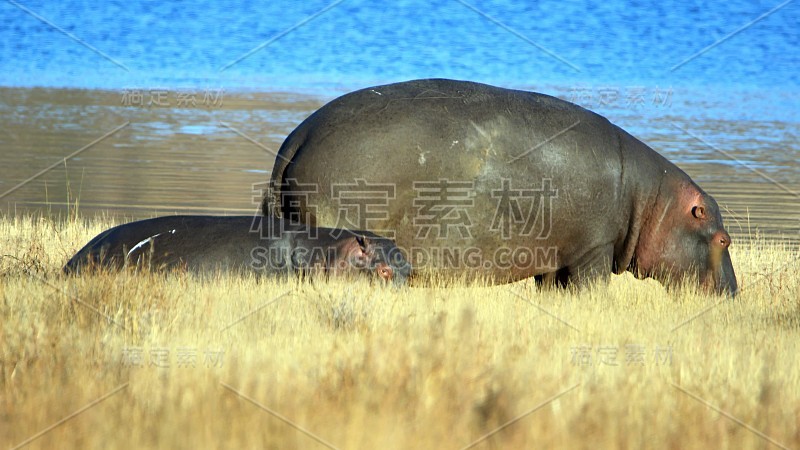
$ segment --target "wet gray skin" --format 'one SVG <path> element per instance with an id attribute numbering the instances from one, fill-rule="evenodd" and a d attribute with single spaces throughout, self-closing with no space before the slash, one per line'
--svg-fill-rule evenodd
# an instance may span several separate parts
<path id="1" fill-rule="evenodd" d="M 262 204 L 265 213 L 298 218 L 311 226 L 341 226 L 341 204 L 334 194 L 344 186 L 390 186 L 388 205 L 384 207 L 386 214 L 369 217 L 370 230 L 390 230 L 418 273 L 483 275 L 502 283 L 533 277 L 580 284 L 631 269 L 637 276 L 675 282 L 687 277 L 697 278 L 703 287 L 718 293 L 735 294 L 738 286 L 728 250 L 731 240 L 724 228 L 717 203 L 673 163 L 600 115 L 560 99 L 541 94 L 460 81 L 432 79 L 377 86 L 350 93 L 331 101 L 302 122 L 284 141 L 273 168 L 270 190 Z M 443 183 L 466 183 L 470 196 L 460 198 L 466 206 L 431 215 L 423 193 Z M 433 251 L 453 256 L 449 258 L 433 258 Z M 428 232 L 421 232 L 419 224 L 428 224 Z M 500 258 L 503 254 L 528 258 Z"/>
<path id="2" fill-rule="evenodd" d="M 253 272 L 266 275 L 299 274 L 337 276 L 367 275 L 396 286 L 405 285 L 411 272 L 411 266 L 392 240 L 367 232 L 311 227 L 290 223 L 274 217 L 248 216 L 167 216 L 123 224 L 100 233 L 70 259 L 63 269 L 65 273 L 73 274 L 92 269 L 121 269 L 125 266 L 136 266 L 156 270 L 184 269 L 196 273 L 210 273 L 221 271 L 244 273 Z"/>

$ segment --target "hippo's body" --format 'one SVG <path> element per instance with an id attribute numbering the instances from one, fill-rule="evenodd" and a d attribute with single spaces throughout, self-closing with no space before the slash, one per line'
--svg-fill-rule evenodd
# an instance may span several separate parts
<path id="1" fill-rule="evenodd" d="M 145 267 L 154 270 L 181 268 L 197 273 L 210 273 L 221 271 L 244 273 L 251 272 L 270 275 L 314 271 L 339 274 L 362 272 L 372 274 L 396 284 L 404 284 L 410 272 L 410 267 L 392 241 L 371 233 L 308 227 L 304 225 L 292 224 L 274 217 L 246 216 L 166 216 L 119 225 L 101 233 L 74 255 L 64 267 L 65 273 L 77 273 L 89 267 L 120 269 L 127 265 Z"/>
<path id="2" fill-rule="evenodd" d="M 703 285 L 732 293 L 736 291 L 736 280 L 727 248 L 731 240 L 724 229 L 717 204 L 679 168 L 604 117 L 573 104 L 545 95 L 462 81 L 435 79 L 410 81 L 365 89 L 336 98 L 311 115 L 290 134 L 280 149 L 271 176 L 271 192 L 264 198 L 264 211 L 317 226 L 356 227 L 393 235 L 399 247 L 405 250 L 415 268 L 442 273 L 468 271 L 488 275 L 501 282 L 546 275 L 581 283 L 601 275 L 633 269 L 636 275 L 672 279 L 695 275 Z M 348 190 L 361 192 L 361 206 L 342 193 Z M 387 192 L 381 200 L 374 200 L 377 191 Z"/>

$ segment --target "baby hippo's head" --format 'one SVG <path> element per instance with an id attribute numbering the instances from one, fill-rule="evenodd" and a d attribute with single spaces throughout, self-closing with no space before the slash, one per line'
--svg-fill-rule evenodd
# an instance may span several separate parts
<path id="1" fill-rule="evenodd" d="M 364 233 L 343 235 L 337 244 L 329 269 L 335 274 L 360 273 L 378 277 L 382 281 L 389 282 L 398 287 L 406 284 L 411 273 L 411 266 L 400 250 L 391 239 Z"/>

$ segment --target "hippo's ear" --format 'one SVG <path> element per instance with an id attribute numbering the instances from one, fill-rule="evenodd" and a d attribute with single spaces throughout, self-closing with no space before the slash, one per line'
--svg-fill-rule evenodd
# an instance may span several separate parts
<path id="1" fill-rule="evenodd" d="M 369 252 L 370 244 L 371 244 L 367 237 L 362 235 L 363 236 L 356 236 L 356 240 L 359 245 L 361 250 L 364 254 Z"/>
<path id="2" fill-rule="evenodd" d="M 706 216 L 705 209 L 703 206 L 697 205 L 692 208 L 692 214 L 695 218 L 700 219 L 704 219 Z"/>
<path id="3" fill-rule="evenodd" d="M 338 249 L 342 258 L 339 262 L 344 263 L 347 259 L 352 259 L 362 264 L 366 264 L 371 257 L 372 250 L 372 244 L 366 237 L 355 235 L 357 236 L 347 238 Z"/>

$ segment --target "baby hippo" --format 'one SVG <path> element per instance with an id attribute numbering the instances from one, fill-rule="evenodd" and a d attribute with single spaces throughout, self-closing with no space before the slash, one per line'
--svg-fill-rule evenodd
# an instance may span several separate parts
<path id="1" fill-rule="evenodd" d="M 181 268 L 197 273 L 209 273 L 220 270 L 242 273 L 253 272 L 270 275 L 322 272 L 331 275 L 366 273 L 398 286 L 405 284 L 411 271 L 410 265 L 392 240 L 364 231 L 350 231 L 341 229 L 315 228 L 290 222 L 271 216 L 166 216 L 123 224 L 102 232 L 88 243 L 69 260 L 63 269 L 66 274 L 78 273 L 91 268 L 121 269 L 126 266 L 144 267 L 153 270 Z"/>

